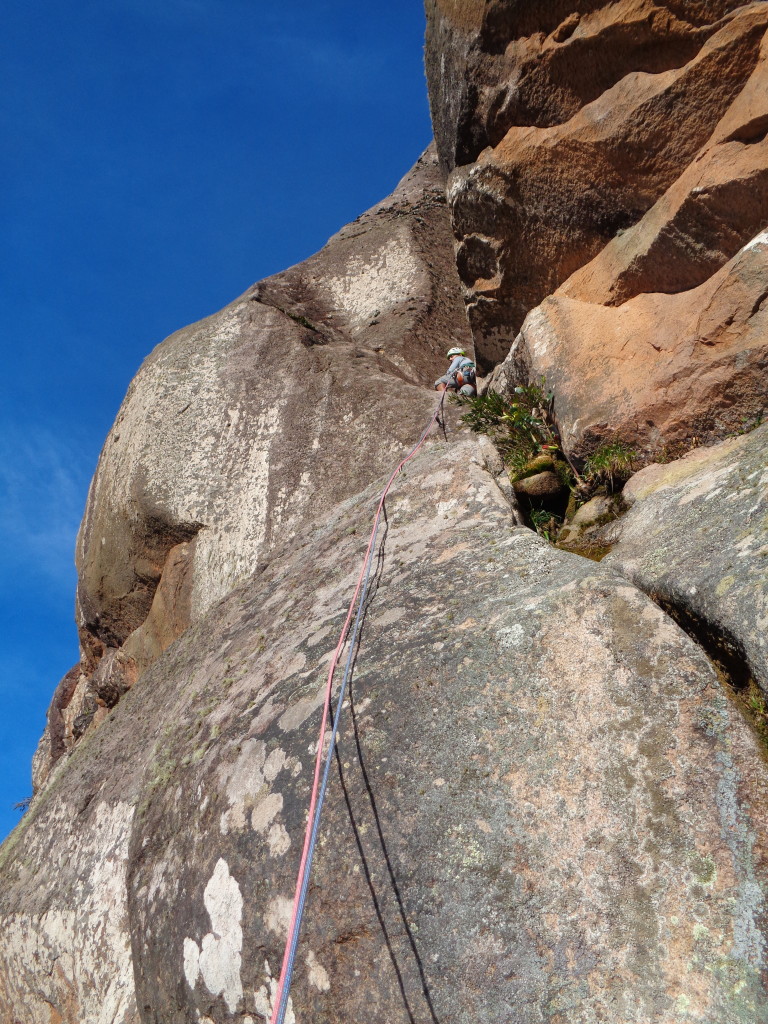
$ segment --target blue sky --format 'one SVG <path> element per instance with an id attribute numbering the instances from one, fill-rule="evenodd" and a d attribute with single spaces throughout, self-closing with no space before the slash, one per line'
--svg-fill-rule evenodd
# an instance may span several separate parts
<path id="1" fill-rule="evenodd" d="M 0 88 L 5 99 L 0 115 L 0 214 L 4 251 L 0 267 L 0 313 L 4 361 L 0 403 L 0 838 L 20 817 L 11 806 L 31 793 L 30 762 L 55 684 L 78 657 L 74 620 L 74 539 L 99 449 L 140 360 L 167 334 L 225 305 L 254 281 L 297 262 L 320 248 L 333 232 L 390 192 L 432 137 L 422 62 L 424 16 L 421 0 L 395 0 L 369 5 L 353 0 L 148 0 L 5 0 L 0 45 Z"/>

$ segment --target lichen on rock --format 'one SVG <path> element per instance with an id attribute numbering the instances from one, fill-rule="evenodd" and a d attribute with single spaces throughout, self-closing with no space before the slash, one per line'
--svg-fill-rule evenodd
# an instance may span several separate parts
<path id="1" fill-rule="evenodd" d="M 750 1024 L 768 1019 L 768 720 L 766 655 L 768 550 L 765 303 L 767 238 L 765 4 L 720 0 L 591 0 L 587 3 L 428 0 L 427 65 L 436 142 L 394 192 L 302 264 L 257 284 L 219 313 L 172 336 L 149 355 L 131 386 L 100 458 L 78 542 L 78 614 L 83 660 L 58 684 L 35 763 L 38 796 L 0 852 L 0 1018 L 27 1024 L 255 1024 L 272 1016 L 303 838 L 328 664 L 354 585 L 382 484 L 435 410 L 432 382 L 449 346 L 474 344 L 490 402 L 515 389 L 545 411 L 547 432 L 517 451 L 513 474 L 488 437 L 472 438 L 449 401 L 439 430 L 393 482 L 341 723 L 286 1022 L 536 1024 Z M 628 472 L 660 459 L 581 507 L 586 462 L 607 442 Z M 568 513 L 573 551 L 560 550 L 520 524 L 536 502 Z"/>

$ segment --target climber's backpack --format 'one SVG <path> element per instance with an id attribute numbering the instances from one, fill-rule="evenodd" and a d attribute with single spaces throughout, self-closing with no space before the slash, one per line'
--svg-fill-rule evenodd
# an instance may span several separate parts
<path id="1" fill-rule="evenodd" d="M 476 380 L 476 372 L 475 363 L 467 362 L 459 367 L 456 374 L 457 382 L 460 386 L 466 385 L 475 386 Z"/>

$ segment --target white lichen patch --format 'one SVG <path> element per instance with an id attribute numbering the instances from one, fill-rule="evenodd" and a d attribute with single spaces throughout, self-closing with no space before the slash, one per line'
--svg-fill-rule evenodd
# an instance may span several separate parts
<path id="1" fill-rule="evenodd" d="M 283 797 L 281 793 L 270 793 L 254 808 L 251 818 L 251 826 L 256 832 L 263 833 L 269 828 L 277 814 L 282 810 L 283 804 Z"/>
<path id="2" fill-rule="evenodd" d="M 183 964 L 185 977 L 190 987 L 194 990 L 198 980 L 200 971 L 200 949 L 196 942 L 189 938 L 185 938 L 183 949 Z"/>
<path id="3" fill-rule="evenodd" d="M 231 439 L 227 446 L 230 465 L 221 470 L 231 477 L 233 464 L 237 466 L 240 486 L 228 489 L 225 502 L 216 501 L 215 512 L 200 517 L 217 525 L 200 533 L 195 550 L 192 601 L 193 618 L 198 618 L 233 588 L 235 584 L 254 569 L 260 548 L 265 538 L 268 520 L 279 515 L 279 508 L 270 506 L 269 491 L 273 446 L 280 440 L 284 400 L 280 399 L 264 409 L 249 423 L 244 420 L 237 437 Z M 210 455 L 214 464 L 222 457 L 211 451 Z M 252 445 L 252 437 L 260 439 L 257 445 Z"/>
<path id="4" fill-rule="evenodd" d="M 283 804 L 282 794 L 268 792 L 268 788 L 283 770 L 296 774 L 297 761 L 288 757 L 283 749 L 277 747 L 267 755 L 266 745 L 262 740 L 251 738 L 243 742 L 235 765 L 224 763 L 219 767 L 219 777 L 224 783 L 225 792 L 229 805 L 220 818 L 220 830 L 224 835 L 250 827 L 261 834 L 267 831 Z"/>
<path id="5" fill-rule="evenodd" d="M 271 752 L 264 763 L 263 774 L 267 782 L 272 782 L 286 765 L 287 755 L 282 749 L 278 748 Z"/>
<path id="6" fill-rule="evenodd" d="M 496 632 L 497 643 L 501 650 L 507 650 L 511 648 L 518 647 L 522 642 L 524 638 L 524 629 L 518 622 L 511 626 L 503 627 Z"/>
<path id="7" fill-rule="evenodd" d="M 446 501 L 441 501 L 437 503 L 437 515 L 443 517 L 447 517 L 449 513 L 457 508 L 458 503 L 457 499 L 453 498 Z"/>
<path id="8" fill-rule="evenodd" d="M 231 876 L 226 860 L 220 858 L 204 891 L 204 901 L 211 923 L 211 932 L 205 935 L 199 947 L 193 939 L 185 938 L 183 964 L 185 977 L 193 990 L 200 975 L 211 995 L 223 997 L 230 1012 L 234 1014 L 243 995 L 241 976 L 242 937 L 242 913 L 243 901 L 238 882 Z"/>
<path id="9" fill-rule="evenodd" d="M 4 918 L 0 976 L 2 1019 L 27 1024 L 47 1024 L 58 1017 L 56 1008 L 71 1015 L 66 1018 L 97 1024 L 132 1024 L 136 1019 L 135 991 L 126 895 L 126 870 L 133 809 L 128 803 L 99 803 L 93 820 L 85 831 L 81 819 L 73 815 L 71 806 L 63 802 L 48 819 L 46 830 L 30 834 L 24 857 L 31 869 L 42 861 L 51 860 L 52 870 L 39 878 L 38 897 L 45 898 L 48 909 L 41 915 L 13 914 Z M 60 858 L 53 869 L 53 857 Z"/>
<path id="10" fill-rule="evenodd" d="M 223 765 L 221 769 L 229 771 L 225 792 L 229 803 L 228 809 L 222 813 L 220 820 L 220 829 L 223 834 L 244 829 L 247 822 L 246 816 L 248 804 L 254 800 L 266 782 L 264 772 L 266 757 L 266 745 L 262 740 L 250 739 L 243 742 L 241 752 L 233 767 L 229 765 Z"/>
<path id="11" fill-rule="evenodd" d="M 325 686 L 311 696 L 298 700 L 285 711 L 278 721 L 279 728 L 285 732 L 290 732 L 299 728 L 323 704 L 325 696 Z"/>
<path id="12" fill-rule="evenodd" d="M 256 1011 L 265 1021 L 271 1020 L 278 989 L 278 981 L 273 977 L 269 962 L 264 960 L 265 983 L 254 993 L 254 1003 Z M 286 1002 L 285 1024 L 296 1024 L 296 1019 L 290 995 Z"/>
<path id="13" fill-rule="evenodd" d="M 283 938 L 287 937 L 293 910 L 293 901 L 287 897 L 278 896 L 272 898 L 268 903 L 264 917 L 264 921 L 267 929 L 277 934 Z"/>
<path id="14" fill-rule="evenodd" d="M 291 843 L 290 837 L 284 825 L 279 822 L 270 828 L 267 839 L 270 856 L 275 857 L 283 856 L 287 852 L 290 847 Z"/>
<path id="15" fill-rule="evenodd" d="M 330 982 L 328 974 L 326 970 L 319 962 L 314 952 L 310 950 L 307 955 L 306 961 L 308 969 L 308 977 L 310 984 L 320 991 L 325 992 L 330 989 Z"/>
<path id="16" fill-rule="evenodd" d="M 344 273 L 336 277 L 328 277 L 325 283 L 335 307 L 344 314 L 352 326 L 364 327 L 373 319 L 393 309 L 418 291 L 418 278 L 422 268 L 420 262 L 411 249 L 409 232 L 405 229 L 366 259 L 354 255 L 347 260 Z"/>

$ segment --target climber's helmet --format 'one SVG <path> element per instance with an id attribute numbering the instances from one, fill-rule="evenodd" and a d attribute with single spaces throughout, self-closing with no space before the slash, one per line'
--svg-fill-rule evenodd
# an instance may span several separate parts
<path id="1" fill-rule="evenodd" d="M 456 356 L 465 356 L 466 354 L 464 349 L 460 347 L 453 347 L 448 350 L 447 354 L 447 358 L 452 359 Z"/>

